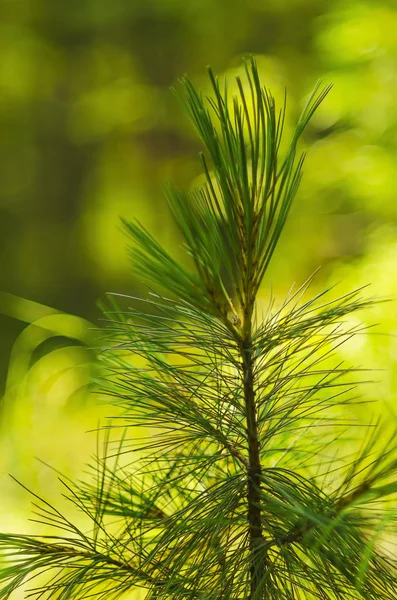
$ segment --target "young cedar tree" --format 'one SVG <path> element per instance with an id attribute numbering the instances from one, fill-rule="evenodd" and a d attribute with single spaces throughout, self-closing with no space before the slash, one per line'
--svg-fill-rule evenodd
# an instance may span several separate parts
<path id="1" fill-rule="evenodd" d="M 212 94 L 204 99 L 186 76 L 182 80 L 182 100 L 205 150 L 201 157 L 204 184 L 188 194 L 168 187 L 166 196 L 180 231 L 191 268 L 181 265 L 140 223 L 124 221 L 132 242 L 131 254 L 136 274 L 153 289 L 144 300 L 131 300 L 132 308 L 120 308 L 113 299 L 107 309 L 109 348 L 100 354 L 104 371 L 100 385 L 116 408 L 117 416 L 106 428 L 104 451 L 93 466 L 93 478 L 78 482 L 62 481 L 68 497 L 82 511 L 78 526 L 45 500 L 35 496 L 36 518 L 46 525 L 42 536 L 1 534 L 0 600 L 23 585 L 30 597 L 59 600 L 126 597 L 153 600 L 336 600 L 340 599 L 389 600 L 397 598 L 396 553 L 394 544 L 397 456 L 394 430 L 389 437 L 369 419 L 368 429 L 357 427 L 360 399 L 354 394 L 355 370 L 338 362 L 334 349 L 356 332 L 344 317 L 371 304 L 354 292 L 335 299 L 329 289 L 307 300 L 308 281 L 277 307 L 272 300 L 265 308 L 258 306 L 257 297 L 301 180 L 303 157 L 296 152 L 299 139 L 329 88 L 315 88 L 298 119 L 288 144 L 282 139 L 286 105 L 278 109 L 270 92 L 262 86 L 254 59 L 245 60 L 245 79 L 236 78 L 235 96 L 209 71 Z M 115 446 L 110 431 L 119 432 Z"/>

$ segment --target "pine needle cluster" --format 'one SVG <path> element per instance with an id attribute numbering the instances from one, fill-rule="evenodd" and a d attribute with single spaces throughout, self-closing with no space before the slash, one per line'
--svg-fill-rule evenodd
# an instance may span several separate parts
<path id="1" fill-rule="evenodd" d="M 145 299 L 126 299 L 133 306 L 121 309 L 115 296 L 106 310 L 108 346 L 101 354 L 105 372 L 100 385 L 120 413 L 106 429 L 104 449 L 93 466 L 93 476 L 81 482 L 62 481 L 67 495 L 89 522 L 83 530 L 44 500 L 35 496 L 37 520 L 55 528 L 53 536 L 0 535 L 0 600 L 24 584 L 36 598 L 58 599 L 116 598 L 129 593 L 152 600 L 337 600 L 341 599 L 390 600 L 397 597 L 397 575 L 395 553 L 397 447 L 394 430 L 389 437 L 370 419 L 367 428 L 357 427 L 360 402 L 355 386 L 358 371 L 337 361 L 334 349 L 358 331 L 346 325 L 347 316 L 372 304 L 356 291 L 335 299 L 330 289 L 308 299 L 309 280 L 278 306 L 272 299 L 262 310 L 256 300 L 302 177 L 303 156 L 298 154 L 298 140 L 329 89 L 316 86 L 298 120 L 289 145 L 281 144 L 286 111 L 285 101 L 279 110 L 270 92 L 261 85 L 255 60 L 246 60 L 244 82 L 237 78 L 237 96 L 230 97 L 226 80 L 222 85 L 209 69 L 213 95 L 204 99 L 187 77 L 183 78 L 181 98 L 206 151 L 201 156 L 205 183 L 189 194 L 168 187 L 167 198 L 194 268 L 189 270 L 174 259 L 140 223 L 126 221 L 135 271 L 153 290 Z M 116 446 L 110 440 L 112 431 L 124 431 Z"/>

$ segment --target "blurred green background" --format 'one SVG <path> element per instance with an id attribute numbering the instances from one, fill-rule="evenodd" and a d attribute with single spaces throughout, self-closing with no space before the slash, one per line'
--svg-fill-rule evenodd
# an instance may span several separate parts
<path id="1" fill-rule="evenodd" d="M 87 386 L 95 368 L 91 348 L 96 342 L 100 313 L 96 302 L 107 290 L 138 295 L 143 289 L 129 267 L 125 236 L 120 232 L 119 217 L 137 218 L 177 256 L 181 255 L 180 240 L 171 220 L 160 187 L 167 179 L 187 188 L 200 176 L 199 146 L 192 129 L 170 89 L 185 71 L 205 90 L 208 86 L 205 67 L 209 63 L 219 75 L 240 73 L 242 55 L 256 54 L 263 81 L 279 96 L 287 86 L 289 98 L 288 118 L 291 124 L 318 77 L 335 86 L 311 124 L 303 141 L 308 150 L 304 180 L 263 292 L 265 298 L 270 286 L 283 298 L 293 282 L 302 283 L 318 266 L 322 267 L 312 290 L 338 281 L 340 292 L 370 283 L 367 294 L 397 298 L 397 105 L 397 6 L 394 0 L 375 0 L 371 2 L 303 0 L 19 0 L 2 0 L 0 7 L 0 225 L 1 254 L 0 315 L 0 380 L 2 391 L 0 481 L 1 490 L 0 521 L 2 529 L 27 530 L 25 519 L 30 500 L 7 476 L 9 471 L 48 498 L 58 486 L 53 472 L 35 460 L 36 455 L 71 477 L 80 475 L 96 443 L 95 434 L 87 434 L 107 412 Z M 361 335 L 340 350 L 343 359 L 385 370 L 376 374 L 377 383 L 362 392 L 385 402 L 383 411 L 393 410 L 397 389 L 397 315 L 394 301 L 374 308 L 370 314 L 355 316 L 357 325 L 381 322 L 377 335 Z"/>

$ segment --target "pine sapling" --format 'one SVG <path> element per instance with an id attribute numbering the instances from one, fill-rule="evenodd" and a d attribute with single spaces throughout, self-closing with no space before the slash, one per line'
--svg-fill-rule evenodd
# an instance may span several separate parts
<path id="1" fill-rule="evenodd" d="M 261 85 L 255 60 L 246 60 L 244 81 L 237 77 L 237 96 L 229 97 L 227 82 L 220 82 L 209 69 L 212 96 L 204 98 L 185 76 L 180 96 L 205 150 L 201 156 L 204 184 L 188 194 L 168 187 L 165 194 L 182 236 L 191 269 L 176 261 L 144 227 L 136 222 L 123 222 L 132 241 L 131 254 L 136 274 L 153 290 L 142 300 L 112 296 L 106 313 L 108 347 L 99 354 L 105 371 L 100 384 L 117 413 L 105 430 L 104 450 L 93 466 L 93 478 L 78 482 L 62 479 L 66 494 L 83 514 L 78 526 L 45 500 L 35 496 L 36 519 L 47 525 L 43 536 L 1 535 L 0 600 L 24 584 L 37 598 L 66 599 L 133 597 L 161 600 L 259 600 L 344 599 L 387 600 L 397 597 L 397 579 L 394 541 L 397 458 L 394 429 L 389 437 L 370 417 L 367 428 L 357 427 L 363 411 L 355 387 L 358 371 L 338 361 L 336 347 L 356 333 L 347 316 L 372 304 L 356 291 L 335 299 L 331 289 L 308 298 L 309 280 L 278 305 L 272 299 L 260 305 L 258 295 L 301 180 L 303 161 L 296 148 L 303 132 L 328 90 L 316 86 L 298 120 L 288 146 L 282 139 L 286 105 L 278 109 L 270 92 Z"/>

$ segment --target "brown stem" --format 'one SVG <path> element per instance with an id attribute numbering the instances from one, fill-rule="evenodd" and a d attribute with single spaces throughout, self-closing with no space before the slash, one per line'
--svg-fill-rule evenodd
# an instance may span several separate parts
<path id="1" fill-rule="evenodd" d="M 254 361 L 251 340 L 251 311 L 246 311 L 244 322 L 243 335 L 240 348 L 242 357 L 245 406 L 246 410 L 249 463 L 247 468 L 248 484 L 247 496 L 250 552 L 251 559 L 250 568 L 250 599 L 259 597 L 258 592 L 263 586 L 265 563 L 264 557 L 265 541 L 262 530 L 261 517 L 261 500 L 260 496 L 261 478 L 260 447 L 259 443 L 254 384 Z"/>

